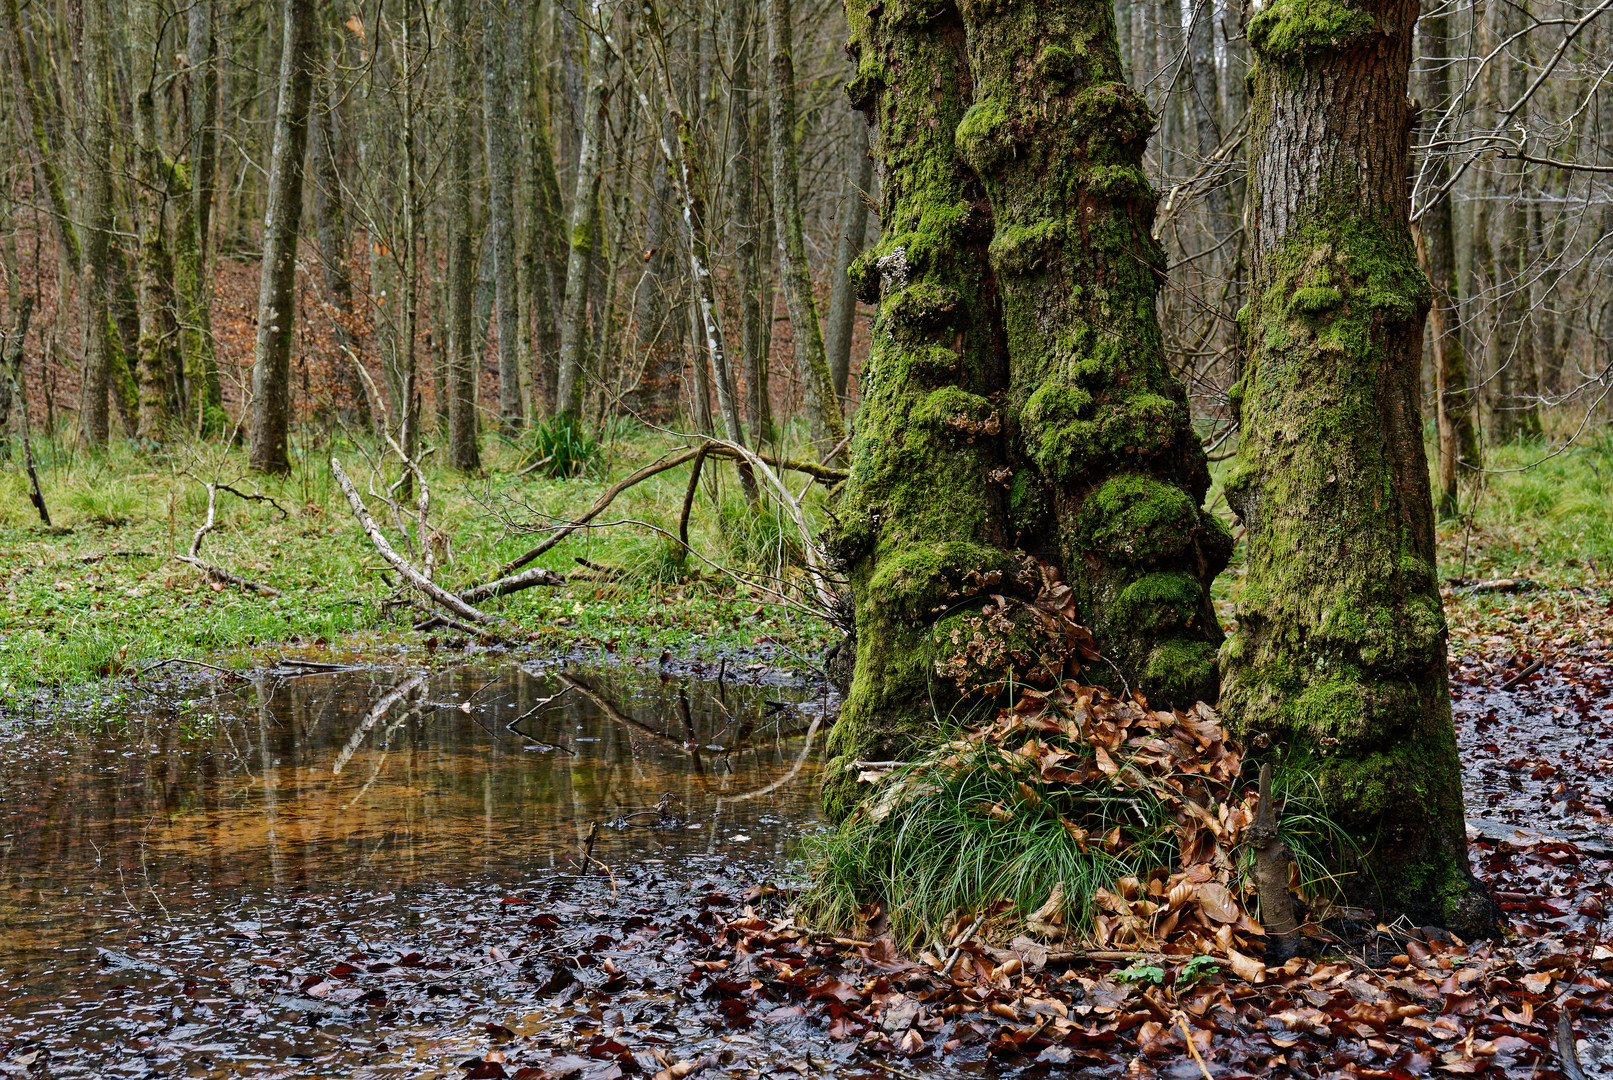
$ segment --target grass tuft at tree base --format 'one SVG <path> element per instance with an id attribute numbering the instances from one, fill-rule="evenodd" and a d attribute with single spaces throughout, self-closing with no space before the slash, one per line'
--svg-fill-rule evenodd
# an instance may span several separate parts
<path id="1" fill-rule="evenodd" d="M 1152 711 L 1141 700 L 1117 700 L 1104 690 L 1068 682 L 1051 694 L 1027 692 L 1014 707 L 892 769 L 868 768 L 862 778 L 878 786 L 843 823 L 807 839 L 810 882 L 797 907 L 803 922 L 856 936 L 880 922 L 903 950 L 948 937 L 977 914 L 986 915 L 991 936 L 1004 939 L 1023 928 L 1052 940 L 1190 954 L 1259 955 L 1265 950 L 1244 830 L 1254 821 L 1257 799 L 1247 763 L 1208 705 L 1175 712 Z M 1344 838 L 1298 798 L 1304 776 L 1284 775 L 1275 786 L 1284 841 L 1295 856 L 1290 886 L 1322 912 L 1339 894 L 1326 869 Z"/>

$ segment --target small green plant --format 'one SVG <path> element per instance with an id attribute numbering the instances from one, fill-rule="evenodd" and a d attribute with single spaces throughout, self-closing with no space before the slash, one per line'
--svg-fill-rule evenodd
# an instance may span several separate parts
<path id="1" fill-rule="evenodd" d="M 527 462 L 521 470 L 535 472 L 550 478 L 565 479 L 583 475 L 601 456 L 602 444 L 599 438 L 587 431 L 579 419 L 569 414 L 562 413 L 534 425 L 522 440 L 525 445 Z"/>
<path id="2" fill-rule="evenodd" d="M 1162 967 L 1137 963 L 1118 973 L 1115 977 L 1122 983 L 1162 985 L 1165 978 L 1165 971 Z"/>
<path id="3" fill-rule="evenodd" d="M 1220 965 L 1212 956 L 1200 955 L 1194 957 L 1176 971 L 1175 984 L 1177 989 L 1187 989 L 1220 973 Z"/>

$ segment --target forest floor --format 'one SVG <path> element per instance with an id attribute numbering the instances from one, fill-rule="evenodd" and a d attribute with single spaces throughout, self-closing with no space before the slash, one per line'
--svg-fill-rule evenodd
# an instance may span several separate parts
<path id="1" fill-rule="evenodd" d="M 150 455 L 125 446 L 106 454 L 88 454 L 67 445 L 36 444 L 41 483 L 54 527 L 39 522 L 21 468 L 6 467 L 0 481 L 0 703 L 41 687 L 80 684 L 135 673 L 162 659 L 181 658 L 244 670 L 264 664 L 288 647 L 338 658 L 380 657 L 467 644 L 453 634 L 412 634 L 408 614 L 387 607 L 396 594 L 392 575 L 357 527 L 327 463 L 337 456 L 362 491 L 370 480 L 364 452 L 351 442 L 306 446 L 302 465 L 286 479 L 250 475 L 240 448 L 189 445 Z M 487 604 L 512 621 L 535 649 L 671 652 L 686 663 L 700 663 L 767 643 L 789 666 L 810 667 L 831 639 L 828 626 L 797 616 L 770 584 L 794 575 L 792 528 L 782 520 L 749 518 L 731 474 L 697 498 L 690 520 L 691 545 L 705 561 L 679 558 L 679 545 L 652 527 L 676 534 L 688 471 L 680 467 L 628 490 L 601 520 L 616 526 L 578 531 L 539 560 L 568 577 L 561 588 L 536 588 Z M 448 540 L 437 580 L 450 589 L 472 585 L 542 538 L 541 529 L 584 511 L 610 484 L 674 447 L 671 439 L 642 431 L 609 439 L 583 476 L 563 480 L 511 475 L 532 456 L 524 445 L 487 439 L 484 474 L 470 477 L 427 466 L 434 524 Z M 206 516 L 208 480 L 274 501 L 253 501 L 220 491 L 217 528 L 202 540 L 204 560 L 279 592 L 275 597 L 214 583 L 181 560 Z M 744 567 L 750 584 L 714 568 Z"/>
<path id="2" fill-rule="evenodd" d="M 613 875 L 530 886 L 488 881 L 470 919 L 375 933 L 361 951 L 311 918 L 291 932 L 301 957 L 252 974 L 290 1017 L 285 1030 L 325 1023 L 325 1000 L 339 1014 L 330 1067 L 348 1068 L 360 1042 L 419 1011 L 421 1024 L 460 1024 L 443 1000 L 463 993 L 473 1029 L 456 1072 L 472 1077 L 779 1075 L 781 1051 L 802 1076 L 1037 1075 L 1073 1065 L 1111 1076 L 1421 1076 L 1441 1073 L 1552 1077 L 1613 1068 L 1603 1017 L 1613 1010 L 1613 951 L 1602 944 L 1613 848 L 1607 776 L 1613 756 L 1613 443 L 1585 442 L 1524 472 L 1494 471 L 1439 530 L 1457 724 L 1463 754 L 1474 861 L 1511 923 L 1502 942 L 1468 945 L 1413 926 L 1395 928 L 1372 956 L 1299 959 L 1241 972 L 1156 958 L 1117 961 L 965 943 L 950 970 L 942 956 L 898 957 L 888 940 L 835 940 L 790 924 L 787 896 L 769 885 L 784 865 L 727 863 L 672 889 L 665 869 L 617 859 Z M 48 444 L 38 450 L 53 529 L 36 521 L 18 469 L 0 472 L 0 695 L 14 702 L 47 688 L 112 697 L 127 677 L 171 657 L 260 672 L 281 657 L 416 666 L 463 655 L 453 634 L 416 635 L 384 602 L 394 595 L 322 463 L 335 453 L 364 487 L 359 448 L 341 443 L 307 448 L 306 465 L 284 481 L 247 476 L 239 450 L 212 448 L 91 456 Z M 549 552 L 542 563 L 571 576 L 566 586 L 520 593 L 498 608 L 530 636 L 531 652 L 647 659 L 670 652 L 680 664 L 811 665 L 831 635 L 764 586 L 679 564 L 660 533 L 625 525 L 581 533 Z M 671 443 L 642 433 L 619 438 L 594 474 L 570 481 L 514 479 L 519 448 L 491 445 L 484 477 L 429 471 L 438 525 L 452 534 L 448 586 L 478 580 L 535 541 L 533 529 L 570 516 Z M 711 561 L 787 577 L 789 531 L 744 525 L 737 490 L 698 499 L 690 538 Z M 179 561 L 206 512 L 206 480 L 273 497 L 273 505 L 221 494 L 221 527 L 203 540 L 206 559 L 280 591 L 274 598 L 214 585 Z M 687 476 L 678 469 L 629 492 L 605 517 L 675 528 Z M 142 960 L 119 980 L 153 982 L 135 998 L 191 1009 L 183 977 Z M 127 932 L 161 964 L 161 911 Z M 34 1061 L 44 1043 L 17 1031 L 0 1070 Z M 1544 455 L 1522 444 L 1492 454 L 1492 469 L 1514 470 Z M 508 992 L 545 1019 L 522 1025 L 492 1007 Z M 163 1027 L 146 1055 L 183 1052 L 176 1035 Z M 496 922 L 507 963 L 480 960 Z M 1238 566 L 1215 589 L 1225 618 Z M 603 581 L 577 558 L 625 572 Z M 393 985 L 393 967 L 431 976 Z"/>
<path id="3" fill-rule="evenodd" d="M 109 453 L 86 453 L 67 443 L 35 440 L 41 483 L 54 527 L 44 527 L 29 502 L 26 477 L 13 461 L 0 475 L 0 703 L 40 687 L 95 682 L 174 657 L 248 669 L 289 645 L 353 656 L 456 644 L 451 635 L 421 638 L 385 603 L 395 595 L 390 576 L 353 521 L 327 463 L 334 454 L 365 487 L 364 451 L 338 436 L 333 443 L 313 436 L 295 473 L 283 479 L 249 475 L 241 449 L 190 443 L 148 454 L 124 444 Z M 530 590 L 495 603 L 535 644 L 560 649 L 667 651 L 694 663 L 765 640 L 809 666 L 832 638 L 831 628 L 783 603 L 794 544 L 786 521 L 749 517 L 730 474 L 715 492 L 705 487 L 691 514 L 691 541 L 702 560 L 679 559 L 677 543 L 648 526 L 674 532 L 687 479 L 681 467 L 628 490 L 605 517 L 617 526 L 579 531 L 538 561 L 568 576 L 563 588 Z M 1613 636 L 1601 607 L 1613 584 L 1613 438 L 1587 439 L 1523 472 L 1546 453 L 1534 444 L 1518 444 L 1493 451 L 1482 485 L 1463 484 L 1464 513 L 1440 524 L 1440 561 L 1455 661 L 1483 654 L 1492 664 L 1513 654 L 1547 657 Z M 471 478 L 428 465 L 436 523 L 450 541 L 440 580 L 449 587 L 471 584 L 535 542 L 536 531 L 585 509 L 609 484 L 670 449 L 673 440 L 640 428 L 610 435 L 588 473 L 566 481 L 511 475 L 530 455 L 524 445 L 487 439 L 485 474 Z M 204 559 L 280 592 L 272 598 L 212 583 L 180 560 L 205 518 L 208 480 L 274 499 L 271 504 L 220 493 L 218 527 L 202 541 Z M 1239 559 L 1213 589 L 1222 620 L 1230 626 Z M 738 582 L 717 567 L 743 568 L 750 583 Z M 823 485 L 814 485 L 805 502 L 812 512 Z M 1225 503 L 1212 491 L 1211 506 L 1226 515 Z"/>

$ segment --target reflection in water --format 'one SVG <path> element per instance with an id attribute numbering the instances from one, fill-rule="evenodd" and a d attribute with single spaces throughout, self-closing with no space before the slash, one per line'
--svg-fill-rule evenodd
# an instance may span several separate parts
<path id="1" fill-rule="evenodd" d="M 738 863 L 781 862 L 793 829 L 814 817 L 820 703 L 793 689 L 693 683 L 619 670 L 466 669 L 429 677 L 353 672 L 283 680 L 266 678 L 232 695 L 131 709 L 125 724 L 86 735 L 21 724 L 0 737 L 0 1074 L 43 1053 L 53 1075 L 228 1075 L 306 1055 L 292 1046 L 321 1018 L 313 1013 L 282 1030 L 226 1004 L 253 989 L 241 975 L 295 969 L 299 949 L 375 947 L 375 936 L 476 919 L 463 909 L 518 887 L 557 888 L 574 877 L 582 837 L 600 821 L 592 856 L 610 867 L 687 883 Z M 185 984 L 173 1002 L 140 993 L 136 983 L 161 976 L 127 963 L 170 968 Z M 352 1075 L 357 1058 L 327 1049 L 330 1070 L 303 1063 L 283 1075 Z M 305 992 L 279 1009 L 306 1013 Z"/>

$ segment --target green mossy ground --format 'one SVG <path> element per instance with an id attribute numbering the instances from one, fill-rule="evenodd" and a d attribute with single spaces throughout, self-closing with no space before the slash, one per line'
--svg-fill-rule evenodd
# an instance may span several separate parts
<path id="1" fill-rule="evenodd" d="M 56 530 L 43 529 L 27 499 L 26 479 L 14 462 L 0 469 L 0 702 L 10 702 L 38 687 L 92 682 L 174 656 L 248 668 L 288 646 L 360 658 L 420 644 L 401 614 L 382 612 L 381 602 L 393 593 L 324 463 L 337 455 L 363 488 L 368 474 L 359 448 L 342 443 L 302 446 L 291 477 L 250 476 L 241 450 L 178 442 L 157 453 L 140 452 L 126 442 L 96 454 L 36 438 L 35 454 Z M 575 581 L 560 589 L 538 588 L 484 604 L 535 646 L 657 655 L 663 648 L 696 659 L 772 641 L 810 665 L 835 636 L 832 628 L 679 554 L 675 544 L 647 530 L 629 527 L 579 532 L 538 562 L 568 575 L 583 571 L 574 557 L 627 571 L 618 582 Z M 436 524 L 451 536 L 454 562 L 438 575 L 447 587 L 471 585 L 537 540 L 505 528 L 489 507 L 518 520 L 570 516 L 589 506 L 608 484 L 670 449 L 669 439 L 639 429 L 617 433 L 587 473 L 571 480 L 510 477 L 523 450 L 490 437 L 484 443 L 485 475 L 470 478 L 427 462 Z M 750 516 L 727 468 L 716 506 L 702 490 L 691 518 L 691 540 L 696 550 L 719 562 L 771 575 L 782 564 L 791 575 L 797 541 L 786 518 Z M 197 571 L 176 561 L 205 517 L 206 493 L 200 475 L 273 496 L 289 514 L 220 494 L 219 528 L 203 541 L 204 558 L 281 591 L 269 599 L 210 586 Z M 674 532 L 689 471 L 684 466 L 634 488 L 613 505 L 611 516 L 643 520 Z"/>

